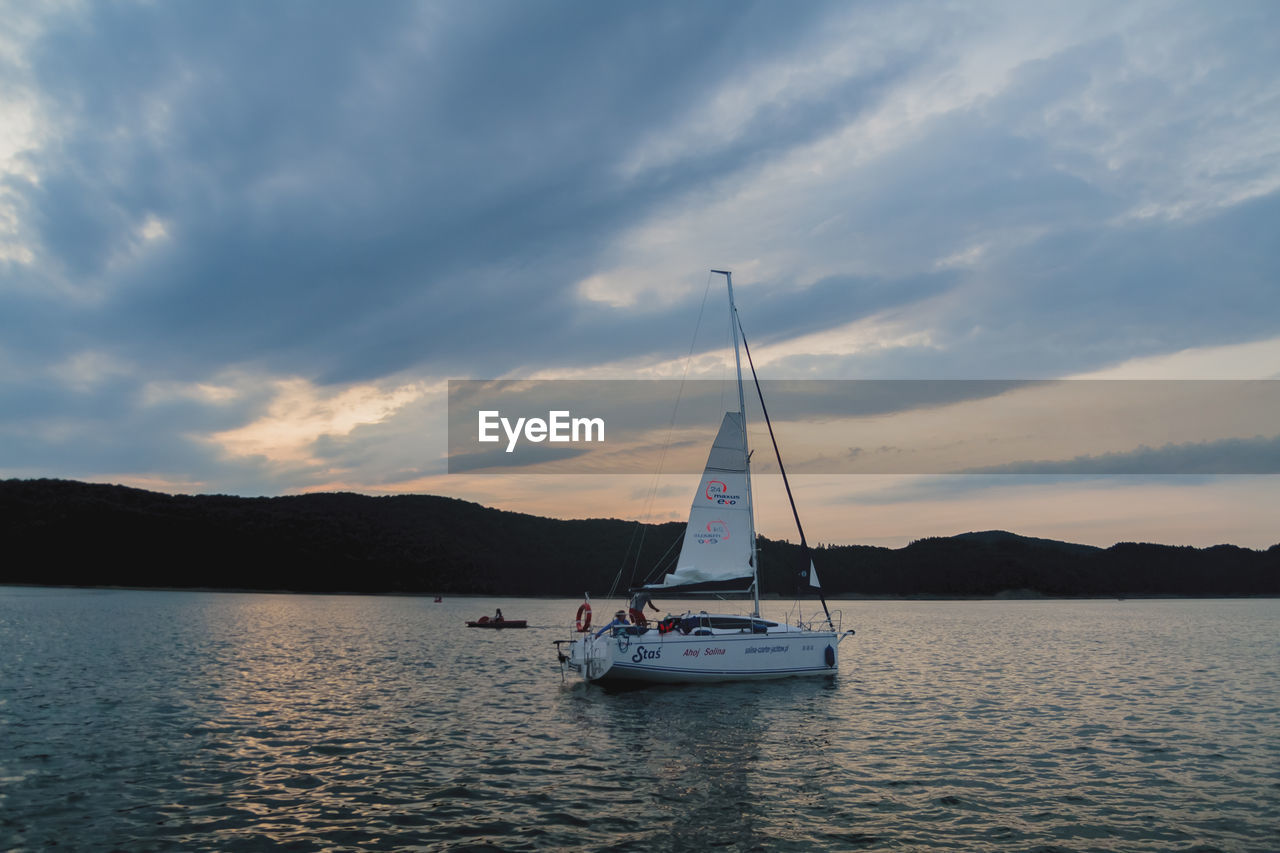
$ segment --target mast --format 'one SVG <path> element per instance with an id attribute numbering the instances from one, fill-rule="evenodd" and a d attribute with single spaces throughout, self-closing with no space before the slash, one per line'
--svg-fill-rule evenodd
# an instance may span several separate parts
<path id="1" fill-rule="evenodd" d="M 751 493 L 750 458 L 747 442 L 745 403 L 740 356 L 739 335 L 739 323 L 732 289 L 731 272 L 726 270 L 710 270 L 714 274 L 725 275 L 729 301 L 730 319 L 733 340 L 739 402 L 739 410 L 742 429 L 742 445 L 747 455 L 746 462 L 746 484 L 748 505 L 750 508 L 749 517 L 751 552 L 752 586 L 754 605 L 753 614 L 757 619 L 760 615 L 759 602 L 758 565 L 754 524 L 754 504 Z"/>

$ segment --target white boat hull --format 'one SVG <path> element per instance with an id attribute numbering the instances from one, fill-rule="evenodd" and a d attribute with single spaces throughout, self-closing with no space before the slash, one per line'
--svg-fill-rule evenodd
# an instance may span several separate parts
<path id="1" fill-rule="evenodd" d="M 816 631 L 793 628 L 765 633 L 728 632 L 705 635 L 688 635 L 675 632 L 660 634 L 655 628 L 638 635 L 623 633 L 578 639 L 570 645 L 566 665 L 592 682 L 702 683 L 809 676 L 831 676 L 837 673 L 839 635 L 833 631 Z"/>

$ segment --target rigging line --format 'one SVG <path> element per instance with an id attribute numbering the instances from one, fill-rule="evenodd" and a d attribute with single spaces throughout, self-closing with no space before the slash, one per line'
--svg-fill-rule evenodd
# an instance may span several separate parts
<path id="1" fill-rule="evenodd" d="M 692 360 L 692 355 L 697 344 L 698 332 L 701 326 L 713 279 L 712 273 L 708 272 L 703 295 L 679 385 L 676 399 L 673 405 L 666 435 L 660 455 L 658 467 L 641 518 L 648 518 L 657 495 L 658 485 L 669 449 L 679 406 L 681 402 Z M 634 586 L 635 578 L 643 547 L 645 537 L 647 530 L 642 521 L 640 542 L 637 548 L 632 569 L 630 586 Z M 655 572 L 651 570 L 645 580 L 651 580 Z M 670 552 L 670 546 L 663 556 Z"/>
<path id="2" fill-rule="evenodd" d="M 762 413 L 765 420 L 778 463 L 783 482 L 800 538 L 803 564 L 802 576 L 808 580 L 812 559 L 795 502 L 771 423 L 750 352 L 746 336 L 739 317 L 734 316 L 741 336 L 744 350 L 747 356 L 753 380 L 762 409 Z M 817 589 L 829 627 L 832 627 L 831 616 L 820 585 Z"/>
<path id="3" fill-rule="evenodd" d="M 660 557 L 656 560 L 655 565 L 661 567 L 663 562 L 675 547 L 677 544 L 681 543 L 683 536 L 683 532 L 675 538 Z"/>
<path id="4" fill-rule="evenodd" d="M 638 586 L 633 583 L 629 586 L 629 591 L 638 589 L 652 582 L 658 577 L 673 570 L 679 553 L 677 550 L 677 557 L 673 557 L 669 560 L 667 559 L 673 550 L 682 542 L 684 533 L 682 529 L 667 547 L 665 551 L 654 561 L 654 567 Z M 612 589 L 610 595 L 614 595 Z"/>
<path id="5" fill-rule="evenodd" d="M 631 538 L 623 554 L 621 564 L 618 571 L 615 576 L 608 593 L 608 598 L 614 598 L 621 579 L 621 575 L 625 571 L 627 559 L 632 547 L 636 542 L 637 535 L 641 535 L 641 540 L 640 545 L 636 545 L 638 553 L 643 541 L 643 534 L 644 524 L 638 523 L 632 530 Z"/>

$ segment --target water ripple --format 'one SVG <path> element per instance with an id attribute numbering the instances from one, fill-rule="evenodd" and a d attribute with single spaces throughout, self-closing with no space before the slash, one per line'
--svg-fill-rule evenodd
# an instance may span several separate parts
<path id="1" fill-rule="evenodd" d="M 577 602 L 349 597 L 10 589 L 0 593 L 0 849 L 241 850 L 613 850 L 1008 849 L 1022 851 L 1274 851 L 1280 810 L 1280 603 L 1272 601 L 845 603 L 859 634 L 842 648 L 842 674 L 834 680 L 610 691 L 561 679 L 550 642 L 561 637 Z M 531 621 L 527 631 L 478 632 L 458 626 L 495 606 Z"/>

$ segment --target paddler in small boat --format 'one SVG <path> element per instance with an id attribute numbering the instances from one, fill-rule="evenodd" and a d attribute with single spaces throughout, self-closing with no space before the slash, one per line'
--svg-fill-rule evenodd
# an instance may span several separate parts
<path id="1" fill-rule="evenodd" d="M 495 614 L 494 621 L 499 622 L 504 621 L 504 617 L 500 608 L 497 608 Z"/>

